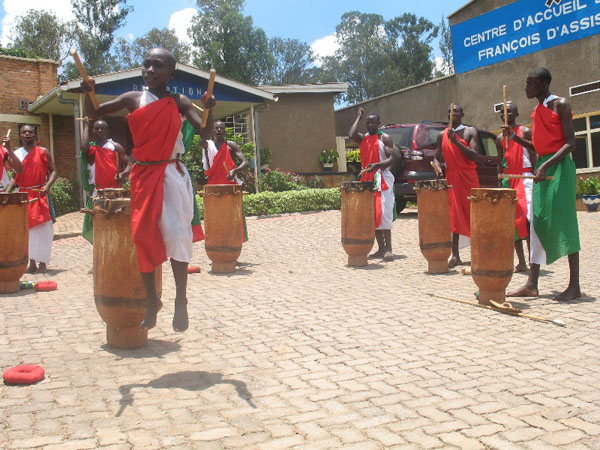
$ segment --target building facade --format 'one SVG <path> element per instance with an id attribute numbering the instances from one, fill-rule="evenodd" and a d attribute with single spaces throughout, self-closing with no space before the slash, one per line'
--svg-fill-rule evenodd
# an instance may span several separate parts
<path id="1" fill-rule="evenodd" d="M 336 111 L 336 132 L 338 136 L 346 136 L 359 107 L 380 114 L 382 123 L 413 123 L 425 120 L 446 121 L 449 103 L 461 104 L 465 111 L 465 122 L 490 131 L 499 131 L 501 124 L 499 112 L 503 101 L 503 86 L 507 87 L 507 97 L 520 107 L 520 123 L 531 124 L 531 115 L 538 101 L 526 99 L 524 88 L 527 72 L 540 67 L 547 67 L 553 76 L 550 92 L 568 99 L 572 105 L 576 135 L 576 148 L 573 155 L 579 174 L 600 173 L 600 0 L 473 0 L 449 16 L 453 40 L 453 47 L 456 74 L 398 91 Z"/>

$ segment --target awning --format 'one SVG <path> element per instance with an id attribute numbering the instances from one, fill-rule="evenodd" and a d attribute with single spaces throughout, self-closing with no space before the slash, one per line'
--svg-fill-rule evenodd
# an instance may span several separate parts
<path id="1" fill-rule="evenodd" d="M 266 90 L 246 85 L 217 75 L 213 92 L 218 103 L 212 113 L 215 119 L 222 118 L 249 110 L 252 105 L 256 106 L 267 101 L 276 101 L 277 95 Z M 141 90 L 144 84 L 141 74 L 141 67 L 125 71 L 106 74 L 93 77 L 96 83 L 96 94 L 100 103 L 113 99 L 123 93 L 134 90 Z M 193 67 L 182 64 L 177 64 L 175 76 L 169 83 L 168 87 L 171 92 L 184 94 L 196 105 L 201 106 L 201 96 L 207 89 L 209 73 Z M 68 116 L 73 114 L 72 105 L 59 103 L 56 96 L 61 92 L 64 98 L 78 100 L 83 91 L 80 86 L 80 78 L 63 83 L 41 97 L 29 106 L 28 110 L 32 113 L 42 113 Z M 125 116 L 128 111 L 122 110 L 113 116 Z"/>

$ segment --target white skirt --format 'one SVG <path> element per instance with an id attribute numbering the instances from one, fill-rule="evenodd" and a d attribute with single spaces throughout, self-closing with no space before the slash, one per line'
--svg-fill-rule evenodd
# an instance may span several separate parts
<path id="1" fill-rule="evenodd" d="M 53 222 L 50 220 L 41 224 L 29 229 L 29 258 L 39 263 L 49 264 L 51 255 L 51 250 L 53 238 Z"/>

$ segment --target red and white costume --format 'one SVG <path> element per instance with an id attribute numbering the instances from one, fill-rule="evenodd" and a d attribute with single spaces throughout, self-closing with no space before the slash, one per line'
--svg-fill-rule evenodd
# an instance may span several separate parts
<path id="1" fill-rule="evenodd" d="M 467 197 L 471 195 L 471 188 L 479 188 L 479 181 L 475 162 L 466 157 L 456 144 L 453 143 L 448 137 L 448 128 L 443 132 L 442 149 L 443 158 L 446 164 L 446 176 L 448 183 L 452 188 L 448 190 L 449 200 L 450 226 L 452 233 L 470 237 L 470 203 Z M 467 147 L 469 147 L 468 143 L 457 134 L 456 135 L 457 140 Z M 460 131 L 460 129 L 465 129 L 459 126 L 454 131 Z"/>
<path id="2" fill-rule="evenodd" d="M 519 239 L 525 239 L 529 234 L 529 228 L 527 222 L 532 220 L 533 214 L 532 205 L 533 179 L 509 179 L 507 184 L 511 189 L 515 189 L 517 194 L 516 213 L 516 228 Z M 504 158 L 507 166 L 504 170 L 504 174 L 510 174 L 519 175 L 528 173 L 531 174 L 533 169 L 529 158 L 529 154 L 523 147 L 512 140 L 509 140 L 508 148 L 506 148 L 506 139 L 503 138 L 501 144 L 504 154 Z M 522 138 L 522 126 L 518 125 L 513 131 Z"/>
<path id="3" fill-rule="evenodd" d="M 90 174 L 89 183 L 95 185 L 96 189 L 115 188 L 119 187 L 118 183 L 115 177 L 117 173 L 117 161 L 118 155 L 115 144 L 112 140 L 108 139 L 103 146 L 90 145 L 89 149 L 88 156 L 94 158 L 94 164 L 88 164 L 89 174 Z"/>
<path id="4" fill-rule="evenodd" d="M 29 258 L 37 262 L 48 264 L 50 260 L 53 237 L 53 228 L 47 196 L 41 196 L 38 190 L 46 184 L 49 166 L 44 147 L 35 146 L 29 153 L 25 148 L 21 147 L 14 152 L 17 157 L 23 164 L 23 173 L 15 175 L 15 182 L 19 188 L 19 192 L 27 192 L 29 201 L 35 198 L 39 200 L 30 203 L 28 208 L 29 220 Z"/>
<path id="5" fill-rule="evenodd" d="M 203 153 L 203 168 L 208 179 L 207 184 L 236 184 L 241 185 L 242 181 L 236 176 L 234 181 L 230 180 L 223 164 L 224 162 L 230 171 L 236 167 L 234 162 L 231 156 L 229 148 L 226 140 L 222 143 L 219 149 L 216 148 L 216 144 L 211 140 L 207 140 L 207 147 Z"/>
<path id="6" fill-rule="evenodd" d="M 395 201 L 393 189 L 394 185 L 394 177 L 388 167 L 382 171 L 379 169 L 375 172 L 364 172 L 361 176 L 361 181 L 373 181 L 375 189 L 375 230 L 391 230 L 393 225 Z M 387 158 L 385 151 L 385 145 L 381 139 L 381 134 L 367 134 L 362 139 L 360 143 L 360 149 L 361 165 L 363 169 L 373 163 L 379 163 Z"/>
<path id="7" fill-rule="evenodd" d="M 170 95 L 160 99 L 146 89 L 141 95 L 139 107 L 127 116 L 134 143 L 133 157 L 136 162 L 133 166 L 130 176 L 131 188 L 131 209 L 132 233 L 137 252 L 137 262 L 139 271 L 145 273 L 151 272 L 168 258 L 187 263 L 191 262 L 193 238 L 204 238 L 200 228 L 200 236 L 196 236 L 192 229 L 194 194 L 190 177 L 184 165 L 175 159 L 185 151 L 183 144 L 181 130 L 181 117 L 174 99 Z"/>
<path id="8" fill-rule="evenodd" d="M 10 181 L 8 175 L 5 165 L 6 160 L 8 152 L 4 147 L 0 145 L 0 192 L 4 190 L 4 188 L 8 185 Z"/>

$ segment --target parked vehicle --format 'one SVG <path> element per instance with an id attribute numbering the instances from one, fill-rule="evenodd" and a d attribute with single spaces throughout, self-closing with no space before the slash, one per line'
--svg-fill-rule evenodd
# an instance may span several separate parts
<path id="1" fill-rule="evenodd" d="M 437 177 L 431 165 L 435 155 L 437 136 L 447 127 L 447 123 L 441 122 L 424 121 L 417 124 L 392 124 L 383 126 L 380 130 L 389 135 L 400 151 L 396 155 L 396 160 L 391 170 L 395 177 L 395 192 L 397 213 L 405 208 L 407 200 L 417 201 L 414 186 L 416 181 L 436 179 Z M 479 130 L 479 154 L 476 160 L 478 176 L 482 187 L 498 187 L 497 168 L 499 164 L 499 159 L 495 142 L 495 135 L 489 131 Z"/>

